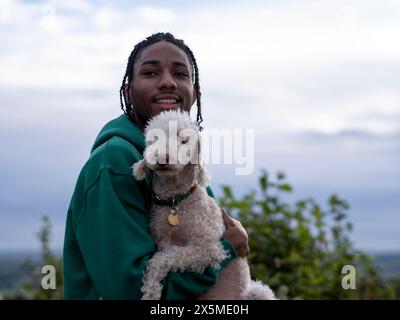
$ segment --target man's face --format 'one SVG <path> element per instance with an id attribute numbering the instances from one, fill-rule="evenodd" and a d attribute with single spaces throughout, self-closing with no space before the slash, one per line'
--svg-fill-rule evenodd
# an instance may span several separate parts
<path id="1" fill-rule="evenodd" d="M 149 118 L 156 115 L 165 110 L 180 109 L 189 112 L 195 100 L 195 92 L 192 80 L 192 72 L 191 65 L 185 52 L 173 44 L 165 41 L 160 41 L 142 50 L 139 55 L 134 64 L 133 71 L 133 77 L 130 88 L 130 100 L 134 105 L 137 120 L 142 129 Z"/>

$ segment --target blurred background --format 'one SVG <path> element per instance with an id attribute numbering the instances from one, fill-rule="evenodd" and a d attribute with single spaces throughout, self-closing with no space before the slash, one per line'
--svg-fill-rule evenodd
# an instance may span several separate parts
<path id="1" fill-rule="evenodd" d="M 34 259 L 42 249 L 37 233 L 43 226 L 42 216 L 47 216 L 51 222 L 51 236 L 47 241 L 56 256 L 62 251 L 66 213 L 78 174 L 88 157 L 91 146 L 98 132 L 106 122 L 120 115 L 119 90 L 129 55 L 135 44 L 156 31 L 170 32 L 187 43 L 194 53 L 199 66 L 204 122 L 204 128 L 255 129 L 255 171 L 248 176 L 235 176 L 235 165 L 210 165 L 213 192 L 235 213 L 235 207 L 222 185 L 232 186 L 235 197 L 243 198 L 252 190 L 262 187 L 263 169 L 272 174 L 284 172 L 290 188 L 283 187 L 282 201 L 289 203 L 312 197 L 318 203 L 332 205 L 328 200 L 334 194 L 347 202 L 346 219 L 353 227 L 347 231 L 351 247 L 379 258 L 375 262 L 384 277 L 400 275 L 400 42 L 396 40 L 400 30 L 400 1 L 389 0 L 377 1 L 203 1 L 96 1 L 82 0 L 66 1 L 0 0 L 0 289 L 12 290 L 22 279 L 10 271 L 10 265 L 29 257 Z"/>

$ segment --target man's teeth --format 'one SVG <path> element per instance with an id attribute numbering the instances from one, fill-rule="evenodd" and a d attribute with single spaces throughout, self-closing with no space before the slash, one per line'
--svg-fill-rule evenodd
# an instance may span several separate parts
<path id="1" fill-rule="evenodd" d="M 176 99 L 159 99 L 155 101 L 157 102 L 155 103 L 171 104 L 175 104 L 177 102 Z"/>

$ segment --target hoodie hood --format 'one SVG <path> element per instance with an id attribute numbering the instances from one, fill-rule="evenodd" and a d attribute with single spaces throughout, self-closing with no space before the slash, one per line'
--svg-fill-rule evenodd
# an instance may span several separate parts
<path id="1" fill-rule="evenodd" d="M 144 139 L 144 134 L 140 129 L 135 123 L 131 121 L 127 115 L 123 114 L 117 118 L 110 121 L 104 126 L 97 137 L 91 150 L 91 154 L 97 148 L 104 143 L 111 139 L 112 137 L 117 136 L 122 138 L 128 141 L 132 144 L 141 152 L 143 152 L 145 147 Z"/>

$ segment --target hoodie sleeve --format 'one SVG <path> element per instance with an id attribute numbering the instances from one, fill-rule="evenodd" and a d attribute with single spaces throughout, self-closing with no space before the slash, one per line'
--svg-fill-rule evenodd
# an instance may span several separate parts
<path id="1" fill-rule="evenodd" d="M 102 168 L 96 179 L 87 189 L 84 209 L 76 224 L 76 236 L 87 270 L 99 296 L 105 299 L 140 299 L 142 295 L 140 289 L 142 285 L 142 278 L 146 263 L 156 251 L 156 245 L 149 232 L 149 220 L 142 189 L 140 183 L 134 180 L 131 175 L 117 173 L 107 168 Z M 163 295 L 165 299 L 189 299 L 204 292 L 216 282 L 221 269 L 216 270 L 209 267 L 203 274 L 188 272 L 169 273 L 164 282 Z M 231 256 L 221 263 L 222 268 L 237 256 L 233 248 L 226 240 L 220 239 Z"/>
<path id="2" fill-rule="evenodd" d="M 221 238 L 221 242 L 224 248 L 231 255 L 223 261 L 220 266 L 221 268 L 217 270 L 210 267 L 206 269 L 204 273 L 202 274 L 191 272 L 170 272 L 164 281 L 164 286 L 162 295 L 162 299 L 171 300 L 181 300 L 194 299 L 198 296 L 207 291 L 211 286 L 215 284 L 221 270 L 236 257 L 236 252 L 232 245 L 225 239 Z"/>

